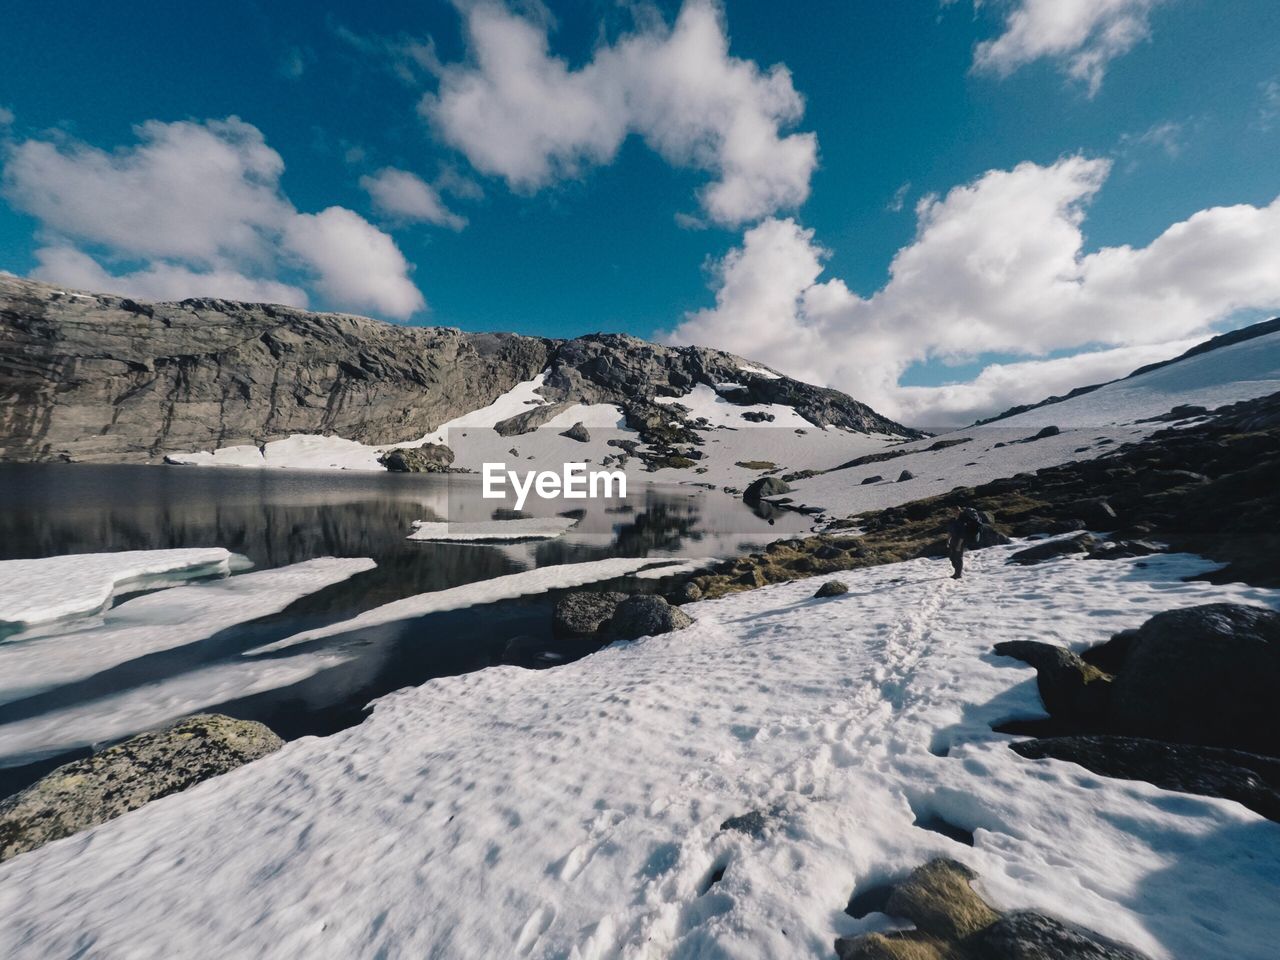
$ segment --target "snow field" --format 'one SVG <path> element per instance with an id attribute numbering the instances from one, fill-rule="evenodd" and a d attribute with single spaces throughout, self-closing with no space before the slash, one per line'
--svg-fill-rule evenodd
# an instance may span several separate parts
<path id="1" fill-rule="evenodd" d="M 577 523 L 576 518 L 556 517 L 536 517 L 506 520 L 463 522 L 414 521 L 413 532 L 406 538 L 410 540 L 476 542 L 487 543 L 507 541 L 553 539 L 562 535 Z"/>
<path id="2" fill-rule="evenodd" d="M 685 607 L 699 621 L 688 630 L 615 647 L 543 673 L 503 667 L 441 679 L 382 698 L 366 722 L 328 739 L 303 739 L 256 763 L 0 866 L 0 938 L 15 958 L 85 953 L 136 958 L 196 955 L 495 957 L 830 957 L 834 938 L 886 925 L 878 913 L 858 921 L 842 913 L 849 896 L 942 853 L 973 865 L 983 894 L 1001 908 L 1032 907 L 1094 928 L 1159 958 L 1273 957 L 1280 827 L 1233 803 L 1098 777 L 1071 764 L 1020 759 L 989 724 L 1042 712 L 1031 669 L 989 652 L 1001 640 L 1034 638 L 1082 648 L 1170 607 L 1222 600 L 1279 605 L 1278 591 L 1181 582 L 1208 565 L 1187 555 L 1104 562 L 1069 559 L 1027 569 L 1002 563 L 1021 544 L 974 553 L 966 581 L 947 580 L 944 561 L 917 561 L 844 573 L 848 595 L 812 600 L 817 578 Z M 770 812 L 763 838 L 718 830 L 723 819 L 753 810 Z M 934 816 L 973 833 L 972 848 L 914 823 Z"/>

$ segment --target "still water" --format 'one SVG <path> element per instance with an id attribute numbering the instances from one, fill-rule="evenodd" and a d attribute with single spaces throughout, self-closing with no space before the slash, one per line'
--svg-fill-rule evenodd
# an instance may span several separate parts
<path id="1" fill-rule="evenodd" d="M 0 706 L 0 797 L 19 789 L 59 763 L 84 755 L 86 750 L 69 751 L 31 763 L 4 765 L 4 725 L 28 722 L 43 715 L 148 688 L 213 665 L 237 660 L 243 651 L 407 597 L 540 567 L 618 557 L 725 557 L 810 528 L 809 519 L 791 512 L 763 519 L 723 492 L 687 487 L 633 484 L 626 500 L 530 503 L 525 510 L 536 515 L 572 514 L 580 520 L 570 533 L 552 541 L 488 545 L 407 541 L 413 521 L 498 519 L 511 516 L 501 503 L 480 498 L 479 478 L 464 476 L 296 472 L 290 471 L 50 464 L 0 466 L 0 560 L 141 549 L 223 547 L 248 559 L 252 570 L 270 569 L 324 556 L 373 558 L 377 567 L 296 601 L 285 610 L 160 653 L 148 654 L 75 682 Z M 440 613 L 302 645 L 280 656 L 313 655 L 317 645 L 342 648 L 349 658 L 298 683 L 232 701 L 205 700 L 199 708 L 262 721 L 286 738 L 329 734 L 359 721 L 369 701 L 398 688 L 502 663 L 544 668 L 593 652 L 596 642 L 559 642 L 549 632 L 554 593 Z M 631 588 L 653 586 L 651 580 L 630 583 Z"/>

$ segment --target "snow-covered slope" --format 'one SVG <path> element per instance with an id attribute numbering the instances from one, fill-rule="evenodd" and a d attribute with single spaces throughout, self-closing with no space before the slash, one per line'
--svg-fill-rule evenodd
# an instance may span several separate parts
<path id="1" fill-rule="evenodd" d="M 825 508 L 830 515 L 841 516 L 897 505 L 960 487 L 977 485 L 997 478 L 1103 454 L 1125 442 L 1133 441 L 1170 424 L 1150 420 L 1183 405 L 1210 408 L 1280 392 L 1280 331 L 1199 353 L 1103 386 L 1088 393 L 986 424 L 968 427 L 934 438 L 889 447 L 906 455 L 888 461 L 866 464 L 796 482 L 793 501 Z M 1058 426 L 1060 434 L 1023 443 L 1047 426 Z M 904 470 L 913 474 L 910 480 L 895 482 Z M 879 476 L 882 480 L 863 486 L 866 479 Z"/>
<path id="2" fill-rule="evenodd" d="M 1132 944 L 1158 960 L 1274 958 L 1276 861 L 1280 860 L 1280 827 L 1232 802 L 1170 793 L 1145 784 L 1101 778 L 1067 763 L 1021 760 L 989 724 L 1041 712 L 1030 669 L 990 654 L 993 643 L 1032 636 L 1081 648 L 1167 608 L 1223 599 L 1280 606 L 1278 592 L 1183 581 L 1207 565 L 1187 555 L 1107 562 L 1064 560 L 1031 569 L 1003 565 L 1011 546 L 975 553 L 970 580 L 946 580 L 939 560 L 851 571 L 846 596 L 813 601 L 814 581 L 775 586 L 685 608 L 699 621 L 687 630 L 622 646 L 548 672 L 496 668 L 403 690 L 380 701 L 367 722 L 328 739 L 299 740 L 260 762 L 0 865 L 0 940 L 13 958 L 231 956 L 334 958 L 369 956 L 592 958 L 615 957 L 828 957 L 833 938 L 886 924 L 880 913 L 857 921 L 842 912 L 850 895 L 942 853 L 974 866 L 984 895 L 1000 907 L 1034 907 Z M 719 829 L 723 820 L 755 809 L 767 815 L 761 837 Z M 936 817 L 973 833 L 972 848 L 917 824 Z"/>

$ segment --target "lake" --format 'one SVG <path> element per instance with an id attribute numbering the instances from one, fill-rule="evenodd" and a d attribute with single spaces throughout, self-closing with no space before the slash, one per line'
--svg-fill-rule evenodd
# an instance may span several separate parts
<path id="1" fill-rule="evenodd" d="M 701 488 L 632 483 L 625 500 L 530 501 L 526 515 L 572 515 L 580 520 L 569 533 L 554 540 L 522 543 L 471 544 L 406 540 L 415 520 L 498 520 L 514 515 L 502 502 L 482 499 L 476 476 L 64 464 L 0 464 L 0 560 L 110 551 L 224 546 L 261 571 L 326 556 L 372 558 L 378 566 L 295 601 L 284 610 L 162 652 L 151 653 L 29 697 L 0 705 L 0 796 L 8 795 L 57 765 L 88 753 L 84 748 L 64 751 L 32 763 L 5 762 L 5 729 L 101 701 L 128 707 L 139 696 L 222 663 L 244 663 L 240 653 L 402 598 L 552 565 L 624 557 L 726 557 L 811 528 L 810 519 L 788 511 L 761 518 L 732 495 Z M 279 653 L 279 659 L 341 649 L 344 661 L 295 682 L 244 697 L 219 700 L 214 689 L 192 699 L 197 708 L 262 721 L 287 739 L 331 733 L 360 721 L 370 700 L 402 687 L 499 664 L 539 668 L 562 664 L 599 649 L 595 641 L 563 642 L 550 635 L 550 612 L 558 591 L 455 610 L 331 637 Z M 655 581 L 633 580 L 629 589 L 652 589 Z M 607 589 L 613 584 L 597 583 L 585 589 Z"/>

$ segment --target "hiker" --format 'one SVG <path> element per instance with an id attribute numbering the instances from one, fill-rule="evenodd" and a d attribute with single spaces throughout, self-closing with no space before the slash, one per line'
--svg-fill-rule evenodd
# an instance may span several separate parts
<path id="1" fill-rule="evenodd" d="M 961 579 L 963 572 L 963 556 L 966 546 L 976 542 L 982 526 L 982 520 L 972 508 L 959 507 L 954 517 L 948 522 L 947 529 L 948 535 L 947 552 L 954 569 L 952 579 Z"/>

